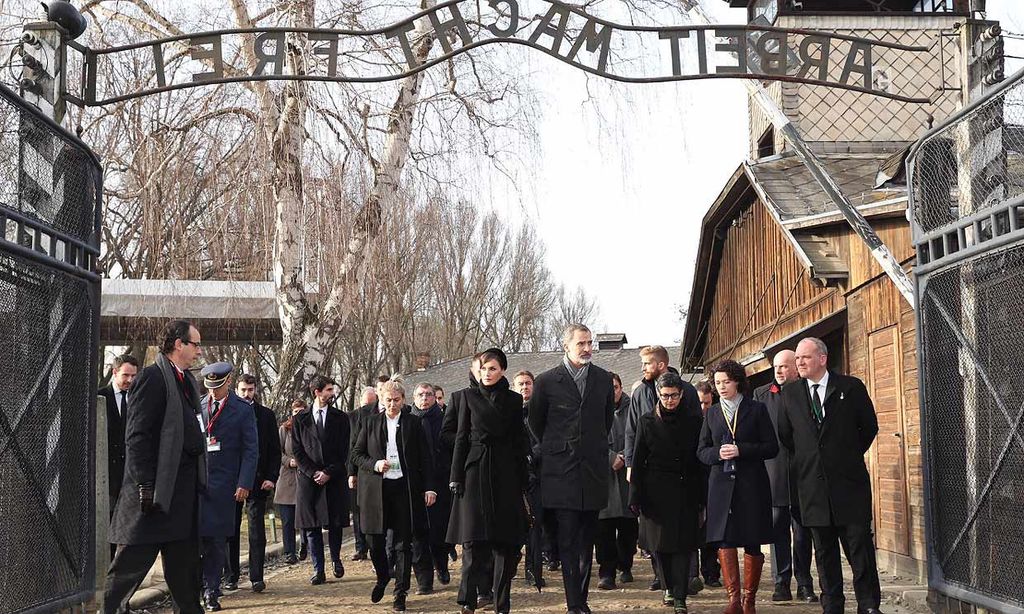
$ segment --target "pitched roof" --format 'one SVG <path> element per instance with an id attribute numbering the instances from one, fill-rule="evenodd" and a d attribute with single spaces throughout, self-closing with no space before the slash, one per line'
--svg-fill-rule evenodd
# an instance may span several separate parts
<path id="1" fill-rule="evenodd" d="M 407 387 L 423 382 L 442 386 L 447 395 L 468 385 L 468 373 L 472 356 L 461 358 L 437 364 L 420 371 L 403 374 Z M 628 388 L 641 374 L 638 348 L 626 348 L 619 350 L 594 351 L 593 363 L 622 377 L 624 387 Z M 509 353 L 506 375 L 510 380 L 517 372 L 524 370 L 532 372 L 535 376 L 560 364 L 563 355 L 561 351 Z M 680 365 L 680 346 L 670 346 L 666 348 L 669 354 L 670 364 L 676 366 Z M 685 374 L 684 380 L 690 376 Z M 694 376 L 693 382 L 699 378 Z"/>

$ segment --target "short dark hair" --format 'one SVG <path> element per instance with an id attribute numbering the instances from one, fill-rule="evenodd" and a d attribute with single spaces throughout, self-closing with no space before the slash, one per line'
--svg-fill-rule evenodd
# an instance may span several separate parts
<path id="1" fill-rule="evenodd" d="M 315 375 L 310 383 L 310 390 L 314 393 L 319 392 L 329 385 L 337 385 L 337 382 L 333 379 L 324 375 Z"/>
<path id="2" fill-rule="evenodd" d="M 682 391 L 683 387 L 683 382 L 680 376 L 676 373 L 669 371 L 667 371 L 657 378 L 656 383 L 656 387 L 659 391 L 664 388 L 675 388 Z"/>
<path id="3" fill-rule="evenodd" d="M 502 370 L 507 370 L 508 363 L 506 354 L 499 348 L 490 348 L 481 353 L 480 358 L 480 365 L 482 365 L 493 360 L 497 361 Z"/>
<path id="4" fill-rule="evenodd" d="M 251 374 L 243 373 L 238 376 L 237 380 L 236 385 L 243 383 L 255 386 L 257 382 L 255 377 Z"/>
<path id="5" fill-rule="evenodd" d="M 621 389 L 622 385 L 622 382 L 620 377 L 617 373 L 613 372 L 610 372 L 610 375 L 613 380 L 618 383 L 618 384 Z"/>
<path id="6" fill-rule="evenodd" d="M 440 392 L 444 392 L 444 388 L 441 386 L 436 384 L 432 384 L 432 387 L 435 393 Z"/>
<path id="7" fill-rule="evenodd" d="M 711 383 L 707 380 L 703 380 L 698 381 L 695 387 L 698 393 L 707 394 L 714 394 L 714 388 Z"/>
<path id="8" fill-rule="evenodd" d="M 157 339 L 157 344 L 162 354 L 169 354 L 175 350 L 175 340 L 181 340 L 184 342 L 190 342 L 189 332 L 193 325 L 189 320 L 172 320 L 166 324 Z"/>
<path id="9" fill-rule="evenodd" d="M 390 380 L 390 377 L 386 375 L 378 375 L 376 379 L 376 383 L 378 384 L 386 382 Z"/>
<path id="10" fill-rule="evenodd" d="M 308 406 L 306 402 L 304 400 L 300 399 L 296 399 L 292 401 L 291 406 L 293 409 L 296 408 L 305 408 Z"/>
<path id="11" fill-rule="evenodd" d="M 112 370 L 116 371 L 126 364 L 134 366 L 137 368 L 139 367 L 139 361 L 133 356 L 129 354 L 123 354 L 115 357 L 112 362 Z"/>
<path id="12" fill-rule="evenodd" d="M 535 377 L 532 372 L 526 370 L 522 370 L 514 375 L 513 380 L 521 376 L 525 376 L 530 377 L 531 381 L 535 381 Z"/>
<path id="13" fill-rule="evenodd" d="M 716 373 L 721 372 L 725 373 L 730 380 L 737 382 L 739 393 L 744 394 L 748 391 L 749 383 L 744 367 L 734 360 L 724 360 L 714 367 L 711 375 L 712 379 Z"/>

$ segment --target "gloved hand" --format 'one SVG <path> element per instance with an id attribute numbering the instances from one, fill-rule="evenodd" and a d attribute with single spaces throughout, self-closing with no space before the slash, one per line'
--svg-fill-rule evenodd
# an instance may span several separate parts
<path id="1" fill-rule="evenodd" d="M 152 483 L 142 483 L 138 485 L 139 500 L 140 508 L 143 514 L 149 514 L 156 510 L 156 507 L 154 503 L 154 487 Z"/>
<path id="2" fill-rule="evenodd" d="M 535 492 L 540 485 L 540 479 L 538 475 L 534 472 L 530 472 L 528 476 L 527 488 L 527 492 L 531 494 Z"/>
<path id="3" fill-rule="evenodd" d="M 641 514 L 641 510 L 639 505 L 635 503 L 633 503 L 629 505 L 629 510 L 633 515 L 640 516 Z"/>
<path id="4" fill-rule="evenodd" d="M 449 487 L 450 491 L 454 497 L 461 498 L 464 494 L 465 491 L 464 486 L 461 482 L 450 482 Z"/>

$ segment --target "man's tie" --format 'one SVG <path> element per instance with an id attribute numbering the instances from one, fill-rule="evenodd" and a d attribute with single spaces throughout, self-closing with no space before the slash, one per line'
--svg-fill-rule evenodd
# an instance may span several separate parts
<path id="1" fill-rule="evenodd" d="M 126 404 L 126 391 L 123 390 L 119 392 L 120 396 L 119 414 L 121 418 L 125 417 L 127 407 Z"/>
<path id="2" fill-rule="evenodd" d="M 322 433 L 324 426 L 324 411 L 322 408 L 317 410 L 317 423 L 320 430 Z"/>
<path id="3" fill-rule="evenodd" d="M 821 384 L 813 384 L 812 386 L 811 399 L 812 409 L 819 425 L 823 422 L 823 408 L 818 394 L 818 390 Z"/>

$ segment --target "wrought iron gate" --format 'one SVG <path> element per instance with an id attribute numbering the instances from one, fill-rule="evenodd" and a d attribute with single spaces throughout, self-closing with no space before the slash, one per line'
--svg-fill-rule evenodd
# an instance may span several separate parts
<path id="1" fill-rule="evenodd" d="M 928 134 L 915 147 L 908 160 L 913 236 L 917 251 L 916 280 L 927 528 L 930 585 L 944 594 L 1002 612 L 1024 612 L 1024 523 L 1021 519 L 1024 508 L 1024 380 L 1021 367 L 1024 362 L 1024 70 Z"/>
<path id="2" fill-rule="evenodd" d="M 99 204 L 102 176 L 98 160 L 82 142 L 59 127 L 9 90 L 0 85 L 0 400 L 0 613 L 53 611 L 92 600 L 95 582 L 95 409 L 100 283 L 95 264 L 99 254 Z"/>

